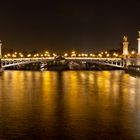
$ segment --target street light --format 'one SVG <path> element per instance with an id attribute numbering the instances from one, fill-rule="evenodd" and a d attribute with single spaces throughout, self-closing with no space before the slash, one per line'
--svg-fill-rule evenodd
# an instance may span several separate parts
<path id="1" fill-rule="evenodd" d="M 9 52 L 7 56 L 10 57 L 11 55 Z"/>
<path id="2" fill-rule="evenodd" d="M 31 54 L 28 54 L 27 57 L 31 57 Z"/>
<path id="3" fill-rule="evenodd" d="M 131 54 L 134 55 L 135 53 L 135 51 L 131 51 Z"/>
<path id="4" fill-rule="evenodd" d="M 63 55 L 66 57 L 69 55 L 66 53 Z"/>
<path id="5" fill-rule="evenodd" d="M 111 55 L 109 54 L 105 55 L 108 57 Z"/>

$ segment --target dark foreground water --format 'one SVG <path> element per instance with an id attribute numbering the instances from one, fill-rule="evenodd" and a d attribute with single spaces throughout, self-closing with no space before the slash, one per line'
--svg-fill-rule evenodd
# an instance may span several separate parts
<path id="1" fill-rule="evenodd" d="M 0 139 L 21 139 L 25 140 L 32 139 L 53 139 L 59 140 L 63 139 L 68 140 L 106 140 L 140 140 L 140 78 L 136 78 L 124 73 L 123 71 L 75 71 L 53 72 L 46 71 L 42 72 L 22 71 L 5 71 L 0 77 Z"/>

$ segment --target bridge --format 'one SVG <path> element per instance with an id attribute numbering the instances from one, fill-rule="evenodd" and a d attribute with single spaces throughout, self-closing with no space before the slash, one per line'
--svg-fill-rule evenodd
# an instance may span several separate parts
<path id="1" fill-rule="evenodd" d="M 123 53 L 124 59 L 118 58 L 103 58 L 85 57 L 78 57 L 74 56 L 70 57 L 64 57 L 65 60 L 69 62 L 85 63 L 89 63 L 103 65 L 119 68 L 123 69 L 128 65 L 132 65 L 130 64 L 136 65 L 140 65 L 140 57 L 137 58 L 129 58 L 128 45 L 129 43 L 126 36 L 124 36 L 123 39 Z M 1 49 L 2 44 L 0 40 L 0 72 L 3 71 L 4 68 L 20 65 L 34 63 L 40 62 L 43 63 L 47 63 L 47 62 L 55 60 L 55 57 L 49 57 L 31 58 L 5 58 L 7 59 L 2 58 L 2 54 Z M 138 46 L 138 55 L 140 56 L 140 33 L 139 31 Z"/>
<path id="2" fill-rule="evenodd" d="M 123 69 L 125 67 L 126 63 L 125 61 L 120 58 L 101 58 L 85 57 L 77 57 L 73 56 L 75 57 L 64 57 L 64 58 L 67 62 L 84 63 L 89 63 L 102 65 L 107 66 L 119 68 Z M 47 62 L 55 60 L 55 57 L 48 57 L 32 58 L 5 58 L 7 59 L 3 58 L 2 59 L 1 52 L 1 44 L 0 47 L 0 71 L 2 71 L 6 68 L 9 67 L 22 65 L 34 63 L 42 63 L 46 64 Z"/>
<path id="3" fill-rule="evenodd" d="M 33 63 L 40 62 L 45 62 L 49 61 L 54 60 L 54 57 L 50 57 L 46 59 L 40 58 L 18 58 L 12 59 L 14 58 L 5 59 L 1 59 L 1 67 L 3 68 L 15 66 L 20 65 Z"/>
<path id="4" fill-rule="evenodd" d="M 91 63 L 96 64 L 105 65 L 118 68 L 122 68 L 126 65 L 125 64 L 124 60 L 122 60 L 119 58 L 100 58 L 84 57 L 65 57 L 64 59 L 69 62 L 72 62 L 85 63 L 83 62 L 87 63 Z M 1 68 L 6 68 L 8 67 L 20 65 L 27 64 L 40 62 L 41 63 L 46 63 L 50 61 L 52 61 L 56 58 L 52 57 L 49 57 L 45 58 L 13 58 L 5 59 L 1 59 Z"/>

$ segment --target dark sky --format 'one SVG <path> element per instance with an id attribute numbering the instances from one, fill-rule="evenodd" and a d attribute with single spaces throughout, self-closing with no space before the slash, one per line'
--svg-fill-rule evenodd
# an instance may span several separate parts
<path id="1" fill-rule="evenodd" d="M 3 46 L 7 48 L 17 49 L 32 50 L 48 50 L 58 52 L 71 51 L 73 50 L 86 52 L 116 48 L 119 48 L 122 40 L 122 35 L 127 35 L 131 44 L 131 47 L 137 47 L 137 42 L 138 32 L 140 29 L 140 15 L 139 11 L 140 7 L 140 4 L 131 2 L 123 3 L 123 1 L 115 3 L 114 0 L 111 4 L 104 1 L 93 2 L 86 0 L 46 0 L 45 2 L 32 0 L 16 1 L 12 0 L 7 2 L 1 2 L 0 7 L 0 38 L 3 42 Z"/>

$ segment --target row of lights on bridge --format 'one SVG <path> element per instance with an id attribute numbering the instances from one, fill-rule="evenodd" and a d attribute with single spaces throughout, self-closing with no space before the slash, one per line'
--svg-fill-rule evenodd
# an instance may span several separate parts
<path id="1" fill-rule="evenodd" d="M 79 54 L 74 51 L 72 51 L 71 54 L 66 53 L 65 52 L 63 56 L 66 57 L 100 57 L 98 58 L 107 57 L 114 57 L 118 58 L 116 57 L 121 57 L 121 55 L 115 52 L 111 54 L 106 51 L 105 52 L 101 52 L 97 54 L 90 53 L 90 54 L 83 53 Z M 30 53 L 26 55 L 22 54 L 24 53 L 18 52 L 20 53 L 16 52 L 15 52 L 11 54 L 9 53 L 4 55 L 4 58 L 23 58 L 25 57 L 30 58 L 45 57 L 55 57 L 58 55 L 54 53 L 52 54 L 50 54 L 47 50 L 44 54 L 40 54 L 38 53 L 34 54 L 30 54 Z M 136 55 L 137 55 L 135 51 L 131 51 L 130 55 L 129 53 L 130 57 Z"/>

